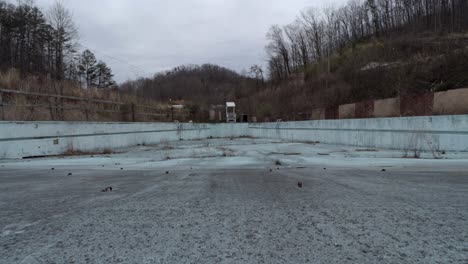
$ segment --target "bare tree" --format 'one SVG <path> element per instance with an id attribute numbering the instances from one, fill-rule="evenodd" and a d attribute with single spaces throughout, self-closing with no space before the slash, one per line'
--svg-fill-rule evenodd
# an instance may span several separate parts
<path id="1" fill-rule="evenodd" d="M 73 20 L 73 16 L 70 10 L 67 9 L 61 0 L 56 0 L 49 10 L 47 15 L 48 21 L 50 25 L 53 29 L 53 38 L 55 54 L 55 61 L 54 65 L 55 71 L 54 70 L 55 76 L 54 77 L 58 80 L 62 80 L 64 77 L 64 70 L 65 58 L 75 51 L 76 46 L 78 39 L 78 32 Z"/>
<path id="2" fill-rule="evenodd" d="M 284 33 L 281 27 L 275 25 L 270 28 L 267 37 L 270 41 L 267 48 L 271 53 L 282 58 L 285 71 L 288 77 L 291 73 L 290 58 L 290 54 L 287 42 L 284 37 Z"/>
<path id="3" fill-rule="evenodd" d="M 250 77 L 255 79 L 257 84 L 257 87 L 262 84 L 264 83 L 264 73 L 262 67 L 258 65 L 254 65 L 250 67 Z"/>
<path id="4" fill-rule="evenodd" d="M 301 13 L 301 20 L 304 26 L 305 31 L 307 34 L 309 40 L 309 44 L 314 52 L 313 54 L 316 61 L 320 60 L 322 57 L 324 42 L 324 31 L 325 25 L 323 21 L 320 16 L 314 8 L 309 8 Z"/>
<path id="5" fill-rule="evenodd" d="M 354 45 L 358 42 L 374 36 L 378 37 L 384 33 L 396 30 L 431 30 L 437 32 L 461 32 L 468 29 L 468 1 L 463 0 L 351 0 L 345 5 L 338 8 L 331 7 L 320 10 L 312 7 L 304 10 L 296 21 L 284 27 L 272 26 L 268 34 L 269 43 L 266 49 L 268 57 L 269 66 L 270 76 L 279 79 L 285 79 L 293 72 L 307 69 L 308 65 L 316 63 L 326 59 L 328 63 L 327 72 L 330 72 L 329 58 L 333 53 L 340 52 L 348 45 Z"/>
<path id="6" fill-rule="evenodd" d="M 309 50 L 306 33 L 300 21 L 296 20 L 295 22 L 285 27 L 285 32 L 291 44 L 291 51 L 294 55 L 294 62 L 296 69 L 301 68 L 305 71 L 309 62 Z"/>

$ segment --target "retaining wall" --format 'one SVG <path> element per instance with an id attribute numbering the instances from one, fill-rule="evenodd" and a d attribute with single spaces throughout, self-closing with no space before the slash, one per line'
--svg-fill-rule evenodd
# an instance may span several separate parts
<path id="1" fill-rule="evenodd" d="M 98 123 L 64 122 L 0 122 L 0 159 L 42 156 L 59 155 L 69 152 L 100 152 L 108 149 L 113 150 L 130 146 L 158 144 L 172 141 L 202 139 L 210 137 L 235 137 L 248 136 L 248 124 L 200 124 L 152 123 Z"/>
<path id="2" fill-rule="evenodd" d="M 249 127 L 251 135 L 255 137 L 278 139 L 292 141 L 318 141 L 322 143 L 350 145 L 364 147 L 394 149 L 408 150 L 439 151 L 468 151 L 468 115 L 462 115 L 458 116 L 442 116 L 395 118 L 327 120 L 298 122 L 251 124 Z"/>
<path id="3" fill-rule="evenodd" d="M 339 119 L 344 119 L 355 118 L 356 106 L 356 104 L 346 104 L 348 105 L 343 105 L 339 106 Z"/>
<path id="4" fill-rule="evenodd" d="M 380 118 L 389 117 L 412 116 L 452 115 L 464 115 L 468 114 L 468 88 L 451 90 L 442 92 L 423 94 L 411 96 L 404 96 L 395 98 L 391 98 L 373 101 L 367 101 L 320 109 L 313 109 L 311 116 L 311 120 L 326 120 L 341 119 L 364 118 Z M 324 116 L 318 113 L 325 112 Z"/>
<path id="5" fill-rule="evenodd" d="M 378 118 L 389 117 L 399 117 L 400 115 L 400 98 L 389 98 L 391 99 L 376 100 L 374 103 L 374 111 L 373 116 Z"/>
<path id="6" fill-rule="evenodd" d="M 59 155 L 69 152 L 98 152 L 108 149 L 113 150 L 126 147 L 147 144 L 163 144 L 170 141 L 204 139 L 209 137 L 223 138 L 249 136 L 261 138 L 268 138 L 291 141 L 318 141 L 322 143 L 350 145 L 362 147 L 410 150 L 420 150 L 437 152 L 448 151 L 468 151 L 468 114 L 457 116 L 444 116 L 367 119 L 327 120 L 314 121 L 292 122 L 245 124 L 202 124 L 150 123 L 84 123 L 62 122 L 0 122 L 0 159 L 39 156 Z"/>
<path id="7" fill-rule="evenodd" d="M 435 115 L 450 115 L 464 113 L 468 113 L 468 89 L 460 89 L 456 90 L 450 90 L 448 91 L 435 93 L 434 98 L 434 102 L 433 111 Z"/>

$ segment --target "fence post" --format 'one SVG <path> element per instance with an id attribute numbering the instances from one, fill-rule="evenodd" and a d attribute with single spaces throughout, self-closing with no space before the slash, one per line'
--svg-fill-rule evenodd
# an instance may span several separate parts
<path id="1" fill-rule="evenodd" d="M 172 105 L 171 107 L 171 120 L 173 123 L 174 119 L 174 109 Z"/>
<path id="2" fill-rule="evenodd" d="M 60 107 L 60 114 L 62 121 L 65 121 L 66 120 L 65 116 L 64 105 L 63 106 L 64 102 L 63 100 L 61 97 L 57 99 L 60 101 L 58 103 Z"/>
<path id="3" fill-rule="evenodd" d="M 49 103 L 49 108 L 50 120 L 53 121 L 54 121 L 54 117 L 53 106 L 52 99 L 51 97 L 47 97 L 48 105 Z"/>
<path id="4" fill-rule="evenodd" d="M 85 112 L 86 121 L 89 121 L 89 106 L 90 108 L 89 94 L 88 97 L 86 101 L 86 105 Z"/>
<path id="5" fill-rule="evenodd" d="M 4 93 L 0 92 L 0 106 L 1 116 L 0 114 L 1 120 L 5 120 L 4 107 L 3 98 L 3 94 Z"/>
<path id="6" fill-rule="evenodd" d="M 131 106 L 132 118 L 132 122 L 136 122 L 135 106 L 135 103 L 132 103 Z"/>

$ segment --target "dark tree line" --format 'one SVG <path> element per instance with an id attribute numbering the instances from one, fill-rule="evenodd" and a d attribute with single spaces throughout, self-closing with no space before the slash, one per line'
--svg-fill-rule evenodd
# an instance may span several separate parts
<path id="1" fill-rule="evenodd" d="M 210 64 L 200 65 L 192 65 L 180 66 L 168 71 L 156 74 L 153 78 L 143 78 L 133 81 L 129 81 L 119 86 L 122 90 L 144 97 L 161 101 L 178 100 L 182 99 L 203 104 L 223 104 L 227 99 L 231 100 L 247 96 L 250 92 L 254 91 L 257 83 L 256 79 L 240 75 L 234 71 L 226 68 Z M 257 65 L 254 69 L 258 77 L 263 76 L 260 68 Z"/>
<path id="2" fill-rule="evenodd" d="M 0 70 L 6 70 L 16 68 L 23 74 L 32 74 L 46 77 L 55 80 L 65 80 L 86 81 L 82 83 L 87 87 L 93 86 L 100 88 L 108 87 L 114 85 L 112 71 L 104 62 L 94 63 L 92 73 L 81 69 L 85 59 L 85 55 L 89 55 L 89 51 L 79 55 L 76 50 L 78 35 L 71 12 L 59 1 L 55 2 L 45 14 L 29 0 L 18 1 L 16 5 L 0 0 Z"/>
<path id="3" fill-rule="evenodd" d="M 271 27 L 267 35 L 269 42 L 266 48 L 268 56 L 268 68 L 271 80 L 286 80 L 293 72 L 304 71 L 314 63 L 325 60 L 332 54 L 341 52 L 347 47 L 374 36 L 378 37 L 383 34 L 399 30 L 408 30 L 417 32 L 428 31 L 440 33 L 459 32 L 468 29 L 468 0 L 351 0 L 344 6 L 337 8 L 326 8 L 322 10 L 311 8 L 305 9 L 292 24 L 282 27 L 276 25 Z"/>

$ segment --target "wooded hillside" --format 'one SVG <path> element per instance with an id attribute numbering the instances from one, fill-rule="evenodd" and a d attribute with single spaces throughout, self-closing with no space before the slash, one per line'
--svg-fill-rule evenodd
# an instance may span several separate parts
<path id="1" fill-rule="evenodd" d="M 343 6 L 335 8 L 307 8 L 300 13 L 295 21 L 285 26 L 273 25 L 267 34 L 266 52 L 268 60 L 266 71 L 257 65 L 252 66 L 247 73 L 242 76 L 218 66 L 185 66 L 157 75 L 152 79 L 142 79 L 122 85 L 127 90 L 136 90 L 138 94 L 159 100 L 184 99 L 205 109 L 211 104 L 222 104 L 228 99 L 238 102 L 240 111 L 262 119 L 266 118 L 275 119 L 307 118 L 313 109 L 354 102 L 453 89 L 468 86 L 468 34 L 468 1 L 458 0 L 424 0 L 418 1 L 396 0 L 352 0 Z"/>
<path id="2" fill-rule="evenodd" d="M 273 25 L 266 35 L 266 65 L 251 65 L 242 73 L 212 64 L 180 66 L 168 71 L 157 73 L 151 77 L 128 81 L 117 86 L 113 80 L 112 70 L 91 51 L 78 43 L 78 31 L 73 21 L 72 13 L 58 1 L 45 12 L 34 6 L 33 1 L 19 1 L 16 5 L 0 0 L 0 69 L 3 83 L 8 83 L 8 89 L 21 89 L 58 94 L 73 90 L 74 94 L 94 94 L 87 91 L 105 88 L 113 88 L 125 98 L 140 98 L 167 104 L 183 101 L 197 121 L 207 121 L 209 106 L 223 104 L 227 101 L 237 101 L 239 113 L 257 116 L 258 120 L 293 119 L 307 119 L 313 109 L 355 102 L 468 87 L 468 0 L 352 0 L 341 6 L 325 8 L 306 7 L 289 25 Z"/>

